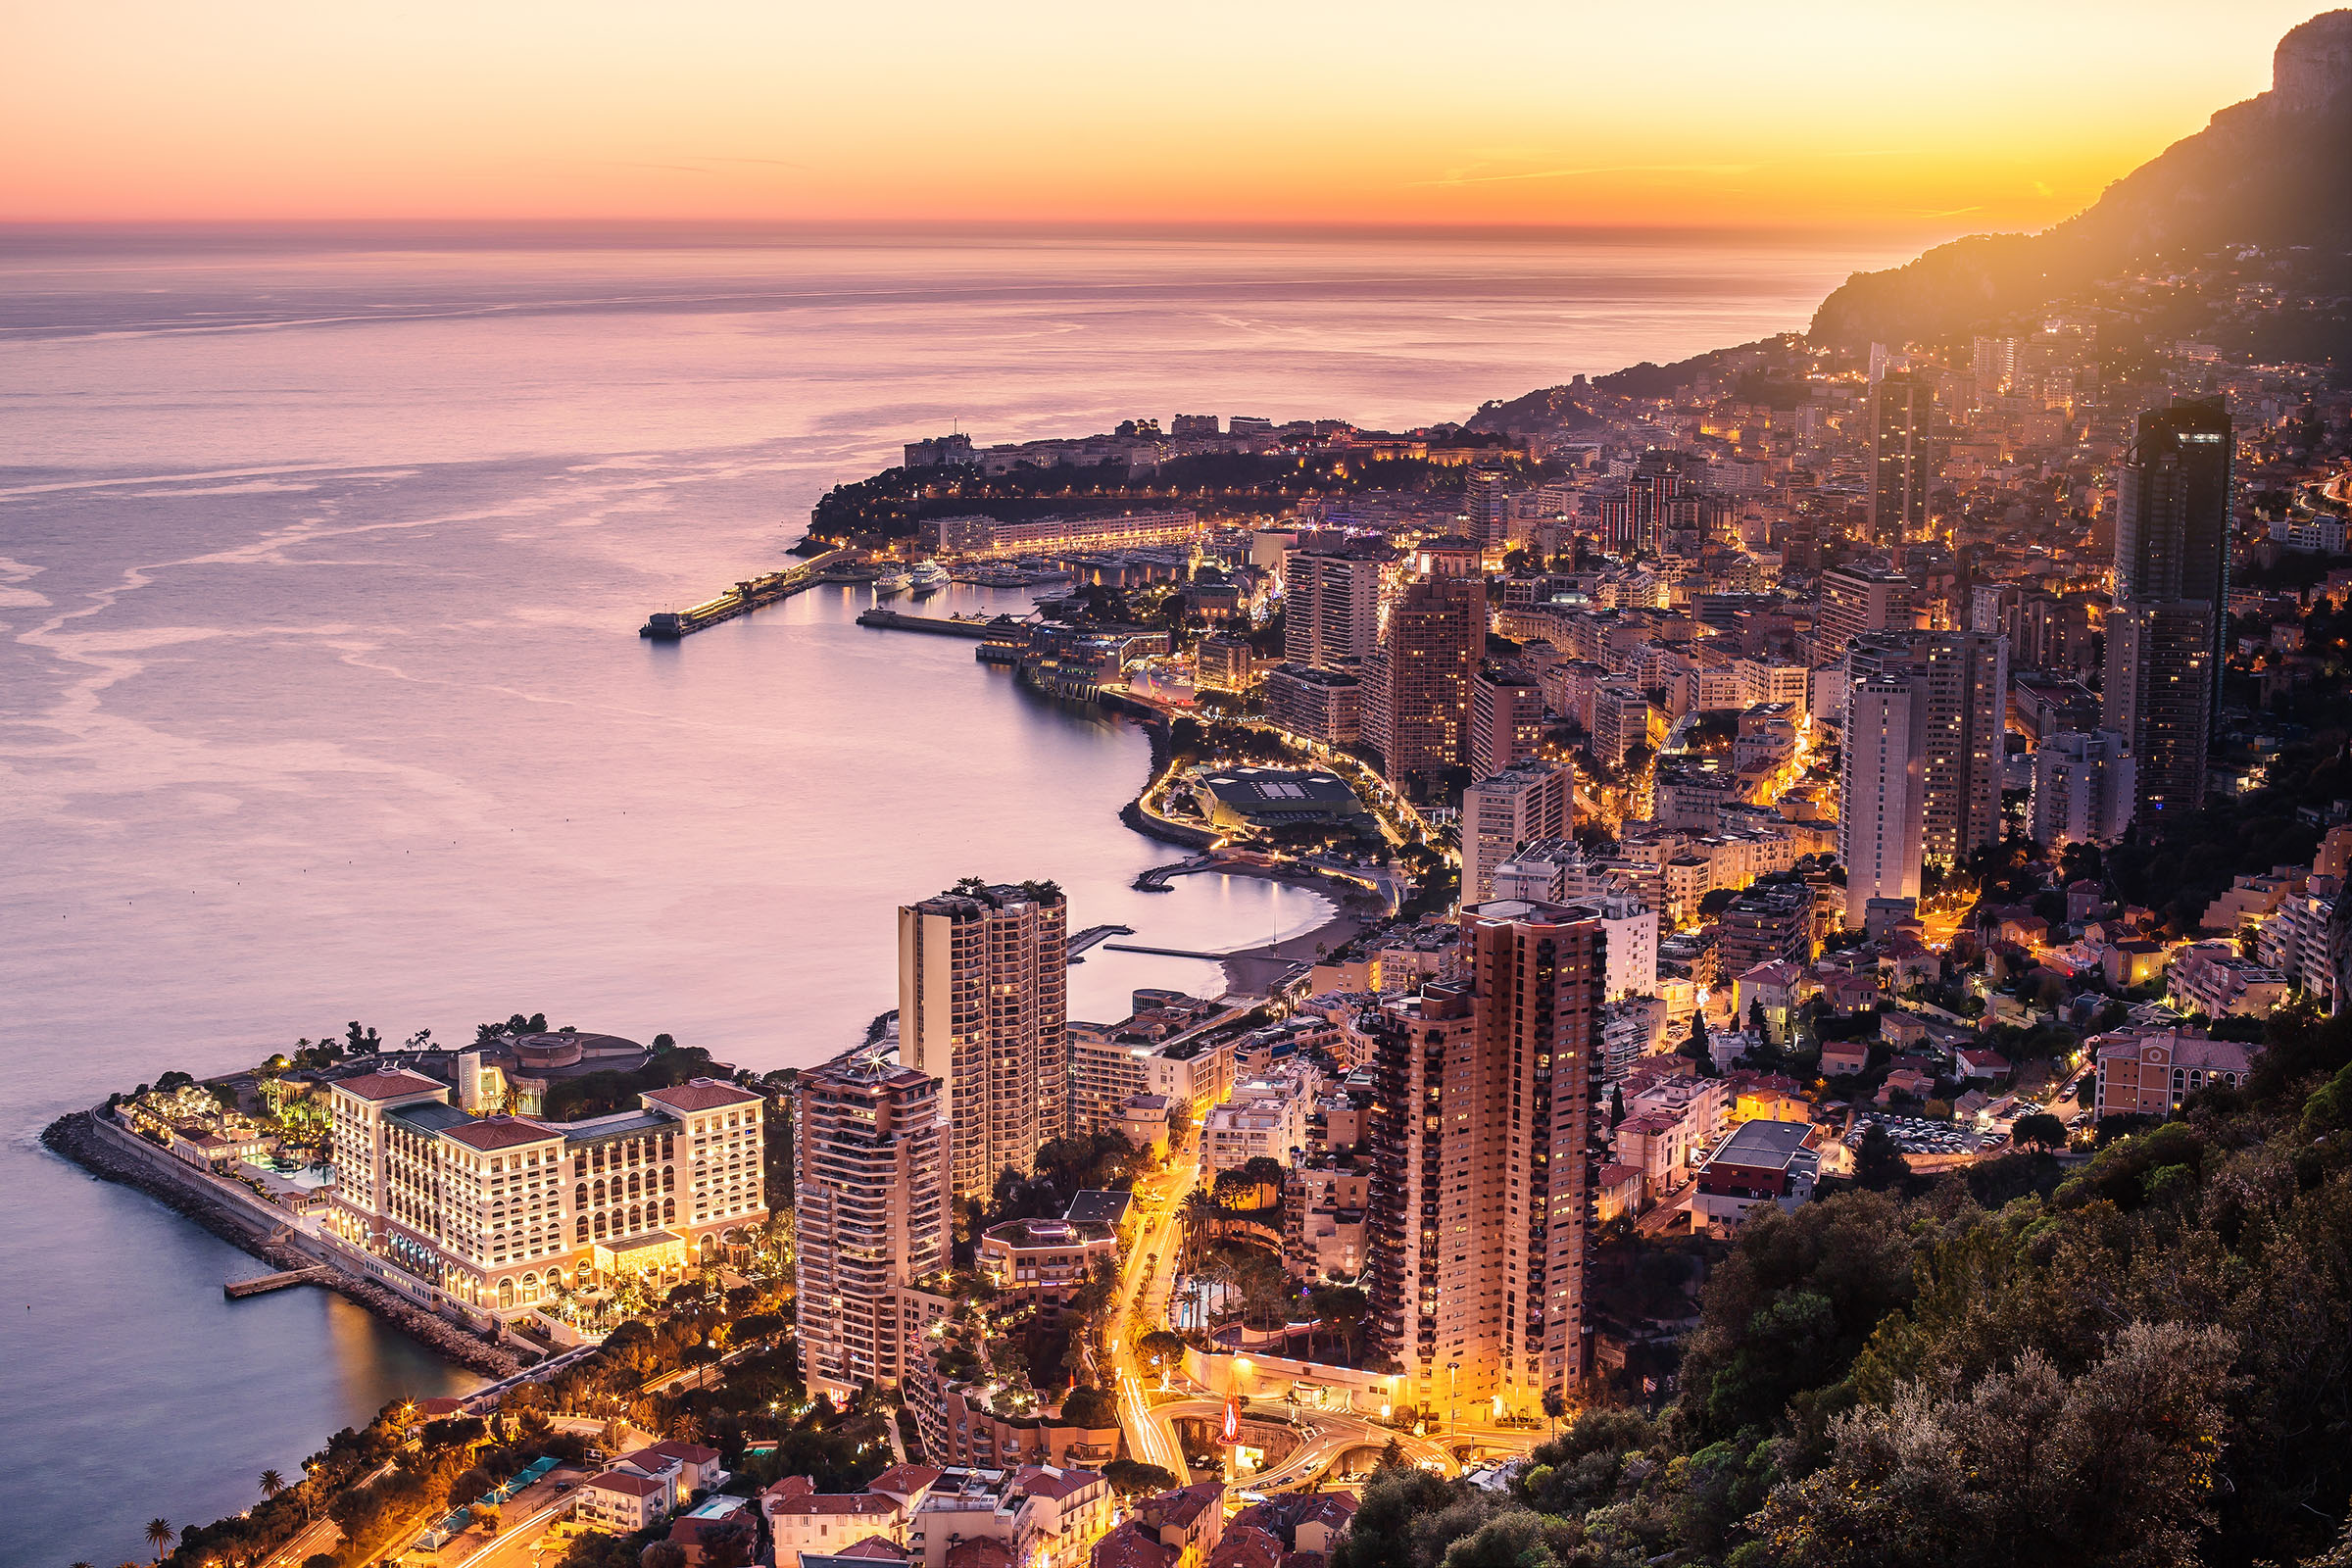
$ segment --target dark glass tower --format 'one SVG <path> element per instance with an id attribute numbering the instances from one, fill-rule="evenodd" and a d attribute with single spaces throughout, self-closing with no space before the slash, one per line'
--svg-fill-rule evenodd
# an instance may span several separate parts
<path id="1" fill-rule="evenodd" d="M 2203 805 L 2207 760 L 2218 715 L 2227 611 L 2232 426 L 2225 402 L 2219 396 L 2178 399 L 2170 408 L 2142 413 L 2119 477 L 2114 607 L 2107 623 L 2105 723 L 2127 737 L 2136 762 L 2137 809 L 2142 822 L 2194 812 Z"/>
<path id="2" fill-rule="evenodd" d="M 1890 374 L 1871 389 L 1873 463 L 1869 504 L 1869 527 L 1874 543 L 1890 544 L 1926 538 L 1928 520 L 1927 500 L 1934 473 L 1930 443 L 1933 404 L 1932 387 L 1901 373 Z"/>

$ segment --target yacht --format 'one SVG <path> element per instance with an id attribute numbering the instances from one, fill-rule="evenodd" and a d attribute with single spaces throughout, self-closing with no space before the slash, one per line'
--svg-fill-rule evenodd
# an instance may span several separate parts
<path id="1" fill-rule="evenodd" d="M 927 560 L 916 564 L 908 575 L 912 589 L 916 597 L 924 597 L 939 590 L 951 581 L 950 574 L 934 561 Z"/>
<path id="2" fill-rule="evenodd" d="M 911 577 L 906 571 L 897 571 L 875 579 L 872 585 L 878 599 L 890 598 L 909 588 Z"/>

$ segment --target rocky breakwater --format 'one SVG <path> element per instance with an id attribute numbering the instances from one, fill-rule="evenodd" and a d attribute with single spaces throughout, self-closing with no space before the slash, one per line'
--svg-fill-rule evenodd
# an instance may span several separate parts
<path id="1" fill-rule="evenodd" d="M 137 1189 L 215 1235 L 279 1270 L 306 1269 L 334 1258 L 318 1256 L 295 1245 L 289 1228 L 267 1229 L 266 1216 L 250 1213 L 162 1151 L 145 1152 L 125 1145 L 129 1136 L 102 1126 L 95 1111 L 78 1111 L 60 1117 L 43 1130 L 41 1141 L 51 1152 L 77 1164 L 96 1177 Z M 486 1341 L 468 1327 L 422 1308 L 377 1283 L 335 1268 L 321 1283 L 457 1364 L 496 1379 L 519 1371 L 524 1363 L 509 1348 Z"/>

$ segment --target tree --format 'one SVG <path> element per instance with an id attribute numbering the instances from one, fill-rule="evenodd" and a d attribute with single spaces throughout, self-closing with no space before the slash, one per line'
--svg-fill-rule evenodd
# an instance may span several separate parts
<path id="1" fill-rule="evenodd" d="M 1873 1121 L 1866 1130 L 1856 1152 L 1854 1179 L 1860 1187 L 1881 1192 L 1901 1186 L 1911 1175 L 1908 1163 L 1883 1125 Z"/>
<path id="2" fill-rule="evenodd" d="M 1133 1460 L 1115 1459 L 1102 1465 L 1101 1473 L 1113 1492 L 1123 1497 L 1166 1492 L 1175 1489 L 1178 1484 L 1177 1478 L 1164 1468 Z"/>
<path id="3" fill-rule="evenodd" d="M 364 1029 L 358 1020 L 352 1020 L 347 1024 L 346 1046 L 352 1055 L 376 1054 L 381 1049 L 381 1042 L 377 1032 L 373 1027 Z"/>
<path id="4" fill-rule="evenodd" d="M 156 1547 L 157 1561 L 161 1561 L 165 1547 L 172 1542 L 174 1535 L 172 1527 L 166 1519 L 158 1517 L 149 1521 L 144 1530 L 145 1539 Z"/>
<path id="5" fill-rule="evenodd" d="M 640 1556 L 641 1568 L 686 1568 L 686 1558 L 682 1546 L 665 1540 L 652 1542 L 645 1547 Z"/>
<path id="6" fill-rule="evenodd" d="M 1065 1424 L 1092 1429 L 1103 1429 L 1118 1425 L 1115 1402 L 1107 1391 L 1091 1384 L 1080 1383 L 1072 1386 L 1061 1404 L 1061 1419 Z"/>
<path id="7" fill-rule="evenodd" d="M 259 1487 L 267 1498 L 272 1499 L 285 1490 L 287 1485 L 280 1473 L 274 1469 L 266 1469 L 259 1478 Z"/>
<path id="8" fill-rule="evenodd" d="M 1865 1404 L 1831 1420 L 1831 1460 L 1817 1472 L 1775 1488 L 1755 1522 L 1775 1561 L 1859 1568 L 1866 1564 L 1971 1565 L 2004 1562 L 2122 1565 L 2196 1561 L 2200 1535 L 2215 1526 L 2212 1502 L 2238 1341 L 2218 1327 L 2132 1322 L 2109 1337 L 2097 1360 L 2071 1379 L 2036 1348 L 1963 1391 L 1948 1372 L 1899 1385 L 1886 1405 Z"/>
<path id="9" fill-rule="evenodd" d="M 1713 1058 L 1702 1010 L 1693 1010 L 1690 1035 L 1677 1053 L 1694 1061 L 1701 1076 L 1719 1076 L 1719 1070 Z"/>
<path id="10" fill-rule="evenodd" d="M 1341 1334 L 1349 1360 L 1354 1359 L 1356 1335 L 1369 1313 L 1369 1301 L 1365 1292 L 1353 1286 L 1320 1286 L 1309 1293 L 1308 1305 L 1318 1323 Z"/>
<path id="11" fill-rule="evenodd" d="M 2062 1121 L 2056 1116 L 2047 1112 L 2034 1112 L 2018 1118 L 2012 1130 L 2014 1140 L 2019 1147 L 2029 1144 L 2047 1150 L 2062 1148 L 2067 1143 L 2067 1131 Z"/>

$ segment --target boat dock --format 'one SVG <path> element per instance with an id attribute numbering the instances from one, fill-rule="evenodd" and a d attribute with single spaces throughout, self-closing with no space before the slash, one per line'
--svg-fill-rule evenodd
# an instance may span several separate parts
<path id="1" fill-rule="evenodd" d="M 967 638 L 977 641 L 987 640 L 999 630 L 993 617 L 968 619 L 919 616 L 876 607 L 862 612 L 857 617 L 858 625 L 884 629 L 903 630 Z"/>
<path id="2" fill-rule="evenodd" d="M 300 1285 L 328 1283 L 336 1272 L 326 1264 L 285 1271 L 248 1279 L 224 1283 L 222 1288 L 225 1298 L 239 1299 Z"/>
<path id="3" fill-rule="evenodd" d="M 641 637 L 666 641 L 675 640 L 778 602 L 829 578 L 828 567 L 837 567 L 857 552 L 837 550 L 823 553 L 788 569 L 739 581 L 723 593 L 682 612 L 654 612 L 640 630 Z"/>

